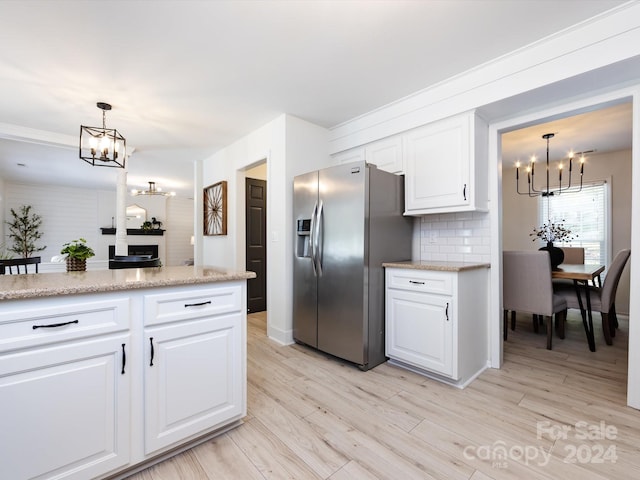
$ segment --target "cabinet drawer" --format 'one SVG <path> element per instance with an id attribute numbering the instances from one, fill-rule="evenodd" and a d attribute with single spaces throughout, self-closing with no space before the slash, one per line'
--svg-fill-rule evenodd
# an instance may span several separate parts
<path id="1" fill-rule="evenodd" d="M 0 313 L 0 352 L 86 337 L 125 330 L 129 329 L 129 298 L 120 298 L 103 301 L 94 301 L 63 305 L 58 305 L 41 308 L 22 309 L 19 303 L 12 305 L 11 310 Z"/>
<path id="2" fill-rule="evenodd" d="M 241 311 L 242 305 L 242 290 L 240 285 L 200 289 L 195 289 L 186 291 L 161 294 L 145 295 L 144 299 L 145 319 L 145 325 L 153 325 L 227 313 Z"/>
<path id="3" fill-rule="evenodd" d="M 452 275 L 448 272 L 427 271 L 410 269 L 387 269 L 387 287 L 397 289 L 407 290 L 449 295 L 453 294 L 453 284 Z"/>

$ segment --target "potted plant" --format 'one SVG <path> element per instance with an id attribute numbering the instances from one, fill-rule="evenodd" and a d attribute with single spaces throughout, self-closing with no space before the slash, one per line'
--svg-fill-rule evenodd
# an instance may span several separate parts
<path id="1" fill-rule="evenodd" d="M 83 237 L 64 244 L 60 253 L 66 255 L 67 272 L 76 271 L 86 271 L 86 260 L 95 255 L 94 250 L 86 244 L 86 240 Z"/>
<path id="2" fill-rule="evenodd" d="M 4 222 L 9 226 L 9 238 L 13 241 L 13 245 L 6 249 L 19 255 L 23 258 L 29 258 L 35 252 L 43 251 L 47 246 L 39 247 L 35 243 L 43 236 L 39 229 L 43 221 L 40 216 L 31 212 L 32 207 L 29 205 L 22 205 L 19 210 L 19 213 L 12 208 L 10 210 L 13 220 Z"/>
<path id="3" fill-rule="evenodd" d="M 553 269 L 557 268 L 564 260 L 564 253 L 561 248 L 554 246 L 552 242 L 567 242 L 572 240 L 578 236 L 575 235 L 561 223 L 553 223 L 549 221 L 538 228 L 534 228 L 532 233 L 529 235 L 534 237 L 532 241 L 539 239 L 546 242 L 546 246 L 540 248 L 539 250 L 545 250 L 549 252 L 551 261 L 551 265 Z M 565 222 L 564 218 L 561 222 Z"/>

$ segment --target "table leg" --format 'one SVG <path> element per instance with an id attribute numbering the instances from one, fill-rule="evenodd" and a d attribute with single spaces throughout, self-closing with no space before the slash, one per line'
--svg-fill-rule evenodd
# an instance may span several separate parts
<path id="1" fill-rule="evenodd" d="M 595 343 L 593 325 L 591 304 L 589 287 L 586 281 L 582 282 L 574 279 L 574 284 L 579 305 L 582 319 L 590 351 L 596 352 Z M 582 297 L 580 291 L 581 285 L 585 291 L 586 305 L 586 310 L 582 301 Z"/>

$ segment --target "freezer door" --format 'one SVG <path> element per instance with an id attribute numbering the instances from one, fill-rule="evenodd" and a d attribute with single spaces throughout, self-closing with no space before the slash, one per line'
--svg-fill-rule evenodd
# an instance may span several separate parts
<path id="1" fill-rule="evenodd" d="M 294 230 L 294 261 L 293 284 L 293 339 L 317 348 L 317 279 L 312 256 L 314 251 L 311 247 L 312 231 L 315 226 L 314 209 L 317 210 L 318 198 L 318 171 L 295 177 L 294 182 L 293 214 Z"/>
<path id="2" fill-rule="evenodd" d="M 360 365 L 367 364 L 366 345 L 366 331 L 367 315 L 364 289 L 365 269 L 365 258 L 368 241 L 365 236 L 367 169 L 363 161 L 324 169 L 319 172 L 319 195 L 322 214 L 318 221 L 319 233 L 318 259 L 320 264 L 318 283 L 318 349 Z"/>

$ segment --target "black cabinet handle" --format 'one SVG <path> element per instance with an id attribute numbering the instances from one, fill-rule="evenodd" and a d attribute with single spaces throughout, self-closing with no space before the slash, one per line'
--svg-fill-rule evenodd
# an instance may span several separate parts
<path id="1" fill-rule="evenodd" d="M 409 283 L 420 285 L 424 285 L 425 283 L 425 282 L 410 280 L 409 279 Z"/>
<path id="2" fill-rule="evenodd" d="M 447 301 L 445 312 L 446 317 L 446 321 L 449 321 L 449 316 L 448 312 L 449 304 Z"/>
<path id="3" fill-rule="evenodd" d="M 123 342 L 122 347 L 122 369 L 121 374 L 125 374 L 126 356 L 125 349 L 125 345 Z"/>
<path id="4" fill-rule="evenodd" d="M 464 184 L 463 189 L 463 196 L 465 201 L 467 200 L 466 193 L 467 184 Z"/>
<path id="5" fill-rule="evenodd" d="M 185 308 L 189 307 L 202 306 L 207 304 L 211 304 L 211 301 L 207 301 L 203 302 L 190 304 L 185 304 L 184 306 Z"/>
<path id="6" fill-rule="evenodd" d="M 60 327 L 71 324 L 78 324 L 80 320 L 76 320 L 72 321 L 61 323 L 45 325 L 33 325 L 33 327 L 32 327 L 34 330 L 40 328 L 55 328 Z"/>
<path id="7" fill-rule="evenodd" d="M 150 337 L 150 345 L 151 353 L 150 362 L 150 366 L 153 366 L 154 352 L 153 337 Z"/>

